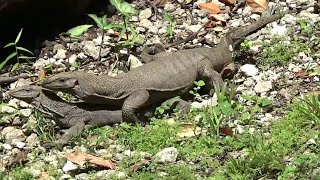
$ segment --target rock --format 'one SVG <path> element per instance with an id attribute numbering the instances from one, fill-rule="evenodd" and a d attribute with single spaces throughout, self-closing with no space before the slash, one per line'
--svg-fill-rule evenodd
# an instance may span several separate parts
<path id="1" fill-rule="evenodd" d="M 196 32 L 202 28 L 202 25 L 190 25 L 185 27 L 187 28 L 185 29 L 192 31 L 192 32 Z"/>
<path id="2" fill-rule="evenodd" d="M 139 23 L 139 27 L 140 26 L 145 28 L 148 29 L 150 29 L 148 28 L 153 26 L 153 24 L 150 20 L 146 19 L 142 19 Z"/>
<path id="3" fill-rule="evenodd" d="M 88 174 L 86 173 L 83 173 L 75 175 L 75 179 L 78 180 L 85 180 L 89 179 Z"/>
<path id="4" fill-rule="evenodd" d="M 60 49 L 66 50 L 65 49 L 65 47 L 61 44 L 55 44 L 52 51 L 53 54 L 57 54 Z"/>
<path id="5" fill-rule="evenodd" d="M 30 108 L 33 106 L 23 101 L 20 101 L 19 103 L 19 107 L 24 108 Z"/>
<path id="6" fill-rule="evenodd" d="M 125 179 L 126 178 L 126 174 L 123 172 L 118 172 L 117 177 L 119 179 Z"/>
<path id="7" fill-rule="evenodd" d="M 58 49 L 57 53 L 54 55 L 54 59 L 66 59 L 66 54 L 67 50 L 63 49 Z"/>
<path id="8" fill-rule="evenodd" d="M 246 64 L 242 66 L 241 66 L 239 70 L 239 71 L 243 73 L 247 76 L 256 76 L 259 70 L 258 69 L 255 65 L 250 64 Z"/>
<path id="9" fill-rule="evenodd" d="M 17 111 L 17 109 L 8 105 L 4 104 L 3 104 L 1 108 L 1 112 L 0 110 L 1 113 L 6 113 L 11 114 Z"/>
<path id="10" fill-rule="evenodd" d="M 128 60 L 130 64 L 130 68 L 136 68 L 143 65 L 142 62 L 140 62 L 138 58 L 133 55 L 130 54 L 128 58 Z"/>
<path id="11" fill-rule="evenodd" d="M 31 135 L 26 138 L 26 142 L 28 147 L 35 147 L 39 145 L 40 143 L 39 138 L 38 140 L 37 134 L 33 133 Z"/>
<path id="12" fill-rule="evenodd" d="M 7 143 L 3 144 L 2 143 L 2 147 L 6 150 L 11 150 L 12 148 L 13 147 L 9 144 L 5 144 Z"/>
<path id="13" fill-rule="evenodd" d="M 258 82 L 254 88 L 255 92 L 258 93 L 262 93 L 270 91 L 272 88 L 272 82 L 270 81 L 261 81 L 263 82 Z"/>
<path id="14" fill-rule="evenodd" d="M 70 64 L 74 64 L 75 63 L 77 59 L 77 55 L 73 54 L 68 58 L 68 63 Z"/>
<path id="15" fill-rule="evenodd" d="M 96 48 L 93 42 L 91 41 L 83 41 L 82 44 L 84 44 L 83 50 L 85 54 L 91 57 L 95 60 L 98 60 L 99 56 L 99 52 Z"/>
<path id="16" fill-rule="evenodd" d="M 134 156 L 135 154 L 135 152 L 130 150 L 125 150 L 123 153 L 125 156 L 130 157 Z"/>
<path id="17" fill-rule="evenodd" d="M 139 16 L 140 21 L 142 19 L 148 19 L 152 16 L 152 12 L 151 8 L 146 8 L 148 9 L 145 9 L 141 11 L 140 10 Z"/>
<path id="18" fill-rule="evenodd" d="M 156 162 L 167 163 L 172 163 L 176 161 L 178 154 L 178 150 L 174 147 L 168 147 L 170 148 L 166 148 L 159 152 L 154 156 L 154 158 Z"/>
<path id="19" fill-rule="evenodd" d="M 254 80 L 250 78 L 249 78 L 247 79 L 243 82 L 243 84 L 244 86 L 249 87 L 253 87 L 255 84 Z"/>
<path id="20" fill-rule="evenodd" d="M 25 146 L 27 144 L 18 140 L 14 139 L 12 142 L 12 144 L 16 147 L 20 149 L 23 149 Z"/>
<path id="21" fill-rule="evenodd" d="M 215 106 L 219 103 L 217 101 L 217 97 L 216 95 L 211 98 L 206 100 L 204 100 L 201 102 L 192 102 L 191 105 L 192 108 L 205 108 L 209 106 Z"/>
<path id="22" fill-rule="evenodd" d="M 285 26 L 281 26 L 277 25 L 273 27 L 270 32 L 271 32 L 271 35 L 275 35 L 284 36 L 287 32 L 287 27 Z"/>
<path id="23" fill-rule="evenodd" d="M 76 170 L 77 168 L 78 167 L 71 162 L 72 161 L 67 161 L 62 170 L 65 172 L 72 171 L 72 170 Z"/>
<path id="24" fill-rule="evenodd" d="M 167 2 L 164 6 L 164 10 L 168 12 L 172 12 L 173 11 L 177 8 L 174 4 L 168 3 Z"/>
<path id="25" fill-rule="evenodd" d="M 32 109 L 22 109 L 18 111 L 20 112 L 20 114 L 25 117 L 29 117 L 32 113 Z"/>
<path id="26" fill-rule="evenodd" d="M 150 28 L 149 26 L 148 32 L 152 34 L 158 34 L 159 33 L 159 29 L 157 27 L 153 26 L 151 26 Z"/>
<path id="27" fill-rule="evenodd" d="M 26 138 L 22 130 L 21 129 L 17 129 L 14 127 L 8 126 L 10 127 L 6 127 L 2 129 L 1 134 L 1 135 L 5 137 L 4 138 L 6 143 L 11 144 L 11 143 L 14 139 L 22 141 L 24 141 Z"/>

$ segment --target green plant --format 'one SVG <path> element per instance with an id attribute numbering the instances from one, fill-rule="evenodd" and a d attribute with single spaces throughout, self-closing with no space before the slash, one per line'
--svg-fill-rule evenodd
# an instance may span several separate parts
<path id="1" fill-rule="evenodd" d="M 198 80 L 200 81 L 196 81 L 193 83 L 197 86 L 192 89 L 194 90 L 190 90 L 189 93 L 195 96 L 198 96 L 199 95 L 198 92 L 201 88 L 201 87 L 205 86 L 205 82 L 202 80 Z"/>
<path id="2" fill-rule="evenodd" d="M 81 25 L 77 26 L 68 30 L 66 33 L 68 35 L 73 38 L 78 38 L 91 27 L 93 26 L 91 25 Z"/>
<path id="3" fill-rule="evenodd" d="M 18 68 L 18 67 L 20 64 L 20 59 L 31 59 L 36 57 L 29 57 L 22 54 L 22 52 L 26 52 L 33 55 L 33 53 L 29 50 L 23 47 L 19 46 L 18 47 L 18 43 L 21 37 L 23 29 L 21 29 L 16 38 L 14 42 L 9 43 L 3 47 L 5 48 L 9 47 L 14 46 L 15 50 L 15 51 L 8 56 L 7 57 L 0 65 L 0 71 L 1 71 L 6 63 L 11 59 L 15 57 L 16 57 L 17 61 L 18 62 L 14 64 L 11 70 L 12 71 L 13 71 Z"/>
<path id="4" fill-rule="evenodd" d="M 320 123 L 320 94 L 316 95 L 315 94 L 311 94 L 311 95 L 304 97 L 298 105 L 297 103 L 297 110 L 302 114 L 309 119 L 313 120 L 318 126 Z"/>
<path id="5" fill-rule="evenodd" d="M 240 49 L 241 51 L 245 51 L 249 49 L 250 49 L 250 48 L 252 45 L 252 41 L 246 40 L 244 40 L 240 45 Z"/>
<path id="6" fill-rule="evenodd" d="M 298 22 L 301 30 L 303 34 L 308 35 L 309 35 L 313 34 L 314 30 L 314 26 L 310 23 L 312 22 L 302 19 L 304 20 L 299 20 Z"/>
<path id="7" fill-rule="evenodd" d="M 169 25 L 166 29 L 166 31 L 168 35 L 171 40 L 173 39 L 173 29 L 175 22 L 175 20 L 166 12 L 164 17 L 165 19 L 169 24 Z"/>

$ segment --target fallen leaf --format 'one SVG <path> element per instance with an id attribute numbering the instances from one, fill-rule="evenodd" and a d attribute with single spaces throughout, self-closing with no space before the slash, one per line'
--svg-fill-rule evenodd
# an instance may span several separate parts
<path id="1" fill-rule="evenodd" d="M 200 9 L 209 11 L 210 13 L 217 14 L 221 12 L 221 11 L 218 5 L 214 3 L 210 2 L 206 3 L 203 3 L 199 4 Z"/>
<path id="2" fill-rule="evenodd" d="M 183 124 L 179 125 L 180 132 L 176 135 L 181 138 L 186 138 L 193 137 L 200 134 L 201 132 L 201 128 L 193 125 L 194 124 Z"/>
<path id="3" fill-rule="evenodd" d="M 262 12 L 268 9 L 268 0 L 246 0 L 246 4 L 252 8 L 253 12 Z"/>
<path id="4" fill-rule="evenodd" d="M 229 127 L 222 127 L 219 129 L 220 133 L 221 134 L 225 136 L 233 136 L 234 134 L 233 129 Z"/>
<path id="5" fill-rule="evenodd" d="M 235 2 L 235 0 L 218 0 L 221 2 L 229 5 L 233 5 Z"/>
<path id="6" fill-rule="evenodd" d="M 226 22 L 227 18 L 228 20 L 228 15 L 224 14 L 212 14 L 209 16 L 213 17 L 214 20 L 219 21 Z"/>
<path id="7" fill-rule="evenodd" d="M 94 156 L 89 154 L 83 153 L 78 149 L 75 153 L 70 153 L 66 155 L 66 158 L 70 161 L 79 165 L 82 166 L 86 163 L 88 162 L 96 165 L 106 167 L 110 169 L 115 169 L 115 166 L 111 160 L 106 160 L 100 157 Z"/>
<path id="8" fill-rule="evenodd" d="M 304 71 L 300 71 L 296 73 L 295 76 L 295 77 L 300 78 L 307 78 L 308 76 L 308 74 Z"/>
<path id="9" fill-rule="evenodd" d="M 40 70 L 38 74 L 38 78 L 44 78 L 45 76 L 45 70 L 43 69 L 41 70 Z"/>

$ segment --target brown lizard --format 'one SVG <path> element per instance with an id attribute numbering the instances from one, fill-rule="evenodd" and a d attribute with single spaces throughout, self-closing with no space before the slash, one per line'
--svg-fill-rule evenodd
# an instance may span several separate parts
<path id="1" fill-rule="evenodd" d="M 280 18 L 289 13 L 296 12 L 296 10 L 292 11 L 285 11 L 262 19 L 250 25 L 232 30 L 225 35 L 217 46 L 213 48 L 205 48 L 205 47 L 183 50 L 171 53 L 160 53 L 156 54 L 154 59 L 158 58 L 162 60 L 153 61 L 130 71 L 127 73 L 112 77 L 104 75 L 96 76 L 97 75 L 81 72 L 65 72 L 48 78 L 43 82 L 42 86 L 54 90 L 58 90 L 70 93 L 87 102 L 95 104 L 99 103 L 102 104 L 113 105 L 116 107 L 122 107 L 123 121 L 135 122 L 139 121 L 135 114 L 138 109 L 155 104 L 179 95 L 187 95 L 192 88 L 194 81 L 200 80 L 204 80 L 206 84 L 205 90 L 210 91 L 215 85 L 221 86 L 223 81 L 219 73 L 224 66 L 232 62 L 232 54 L 228 48 L 251 33 L 261 28 L 267 24 Z"/>

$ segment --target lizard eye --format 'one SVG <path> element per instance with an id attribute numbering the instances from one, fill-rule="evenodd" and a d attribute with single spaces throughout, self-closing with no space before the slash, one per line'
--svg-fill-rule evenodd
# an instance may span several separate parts
<path id="1" fill-rule="evenodd" d="M 64 83 L 65 81 L 65 79 L 59 79 L 60 84 L 61 83 Z"/>

